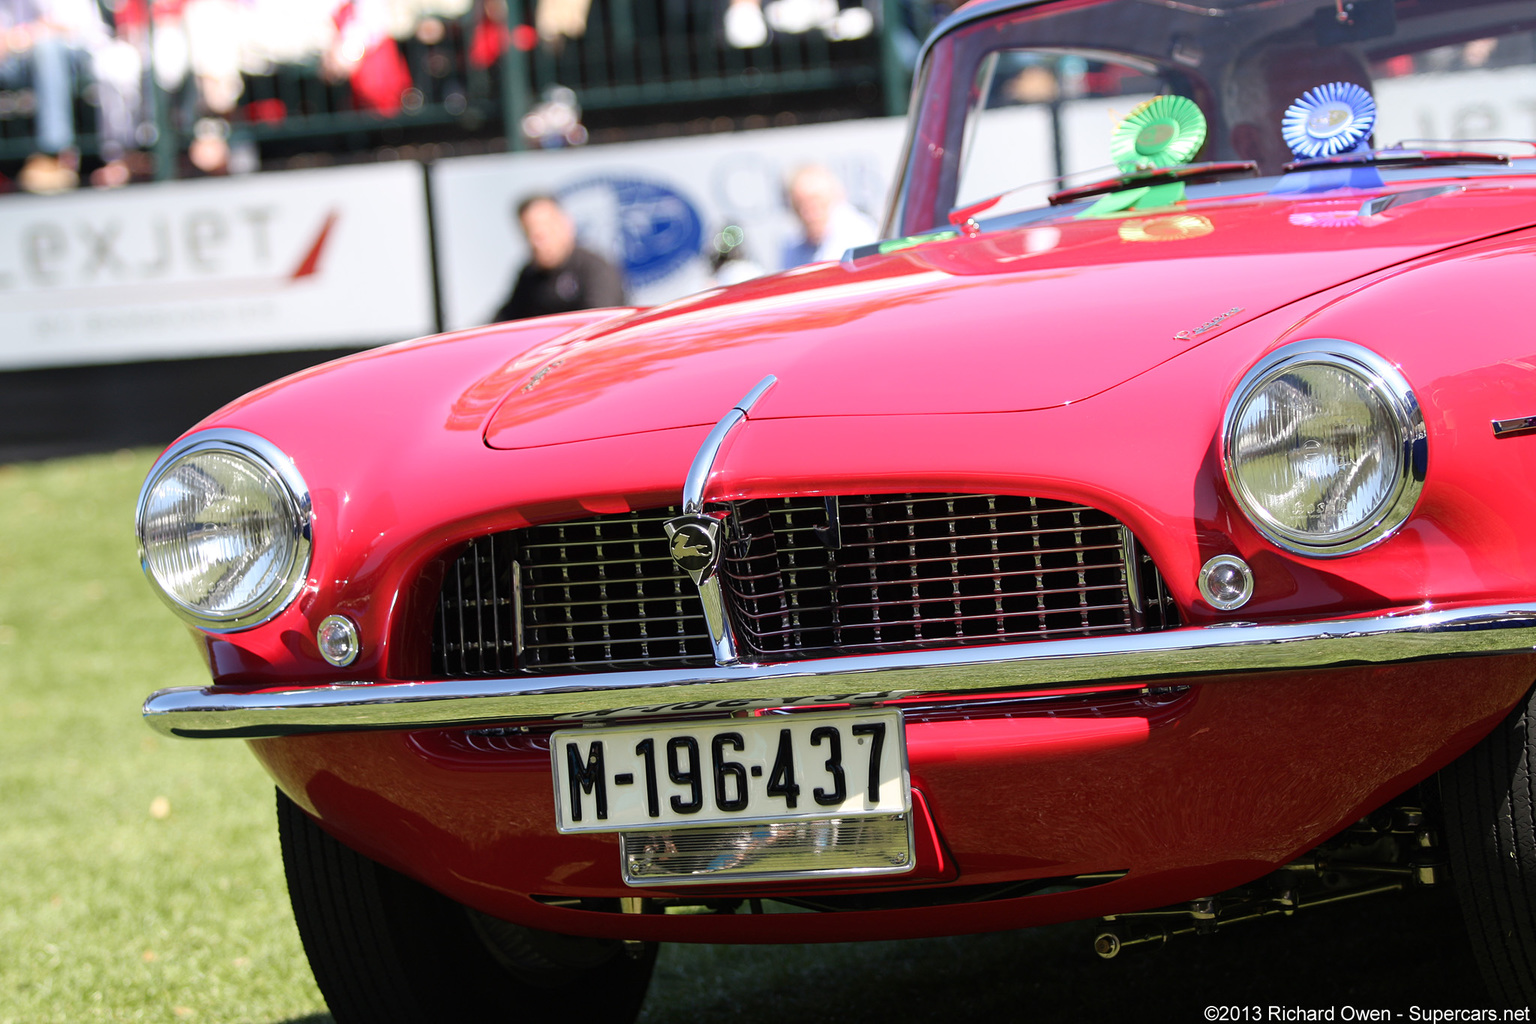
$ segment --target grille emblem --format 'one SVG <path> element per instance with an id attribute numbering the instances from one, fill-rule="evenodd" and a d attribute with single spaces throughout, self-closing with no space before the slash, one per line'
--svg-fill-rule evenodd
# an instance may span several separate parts
<path id="1" fill-rule="evenodd" d="M 702 579 L 713 575 L 718 561 L 720 550 L 719 538 L 720 526 L 719 521 L 707 516 L 683 515 L 667 522 L 665 528 L 669 538 L 669 551 L 675 563 L 697 583 Z"/>

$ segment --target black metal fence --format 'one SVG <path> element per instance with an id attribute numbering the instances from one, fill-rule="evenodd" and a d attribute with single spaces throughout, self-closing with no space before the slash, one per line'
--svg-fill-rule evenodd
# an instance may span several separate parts
<path id="1" fill-rule="evenodd" d="M 721 27 L 728 0 L 593 0 L 580 35 L 540 40 L 530 22 L 532 0 L 509 0 L 504 33 L 487 56 L 482 9 L 446 22 L 429 43 L 419 35 L 397 43 L 410 80 L 397 110 L 385 114 L 361 104 L 350 82 L 325 76 L 320 61 L 272 65 L 270 74 L 245 74 L 239 103 L 219 124 L 231 139 L 253 142 L 262 158 L 313 152 L 356 151 L 414 141 L 478 138 L 489 148 L 530 146 L 523 119 L 553 87 L 568 87 L 593 128 L 644 134 L 644 127 L 706 118 L 895 115 L 905 111 L 916 44 L 949 5 L 931 0 L 867 0 L 872 31 L 851 40 L 823 30 L 771 33 L 760 46 L 732 46 Z M 168 94 L 147 68 L 139 111 L 141 146 L 155 155 L 154 176 L 175 177 L 203 114 L 193 85 Z M 37 149 L 36 101 L 24 78 L 0 78 L 0 165 L 10 170 Z M 77 62 L 74 99 L 75 145 L 88 164 L 102 155 L 98 101 L 83 60 Z"/>

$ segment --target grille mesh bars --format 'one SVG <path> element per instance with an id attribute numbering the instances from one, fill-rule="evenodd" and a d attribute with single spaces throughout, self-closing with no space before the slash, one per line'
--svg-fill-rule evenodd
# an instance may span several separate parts
<path id="1" fill-rule="evenodd" d="M 915 494 L 759 500 L 730 505 L 721 571 L 742 656 L 772 660 L 1093 635 L 1162 628 L 1177 619 L 1157 571 L 1112 516 L 1086 506 L 1037 498 L 991 495 Z M 696 589 L 670 558 L 663 523 L 679 513 L 670 508 L 537 526 L 475 539 L 446 573 L 433 639 L 434 667 L 443 676 L 476 676 L 710 666 L 713 654 Z M 1142 607 L 1138 610 L 1128 578 L 1139 584 Z"/>
<path id="2" fill-rule="evenodd" d="M 1113 518 L 1088 507 L 1041 499 L 1004 496 L 908 495 L 834 499 L 783 499 L 743 503 L 736 516 L 748 542 L 729 548 L 724 573 L 733 601 L 738 640 L 757 653 L 813 656 L 985 642 L 1084 636 L 1130 630 L 1132 612 L 1125 582 L 1120 525 Z"/>

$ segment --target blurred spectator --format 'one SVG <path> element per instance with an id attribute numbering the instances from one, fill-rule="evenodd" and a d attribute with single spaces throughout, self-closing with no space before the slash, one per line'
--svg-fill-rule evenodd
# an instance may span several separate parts
<path id="1" fill-rule="evenodd" d="M 193 126 L 193 136 L 188 148 L 188 157 L 193 166 L 204 175 L 223 175 L 229 173 L 230 149 L 228 140 L 229 128 L 228 123 L 219 118 L 201 118 Z"/>
<path id="2" fill-rule="evenodd" d="M 553 86 L 545 91 L 542 101 L 531 109 L 522 119 L 521 128 L 528 141 L 539 148 L 558 148 L 585 144 L 588 138 L 588 131 L 580 122 L 581 111 L 575 91 L 563 86 Z"/>
<path id="3" fill-rule="evenodd" d="M 577 39 L 585 35 L 591 0 L 536 0 L 534 22 L 540 40 L 559 52 L 566 38 Z"/>
<path id="4" fill-rule="evenodd" d="M 202 110 L 222 118 L 233 114 L 243 91 L 241 51 L 245 35 L 243 18 L 245 11 L 233 0 L 187 0 L 182 11 L 182 20 L 186 34 L 191 71 L 195 78 Z"/>
<path id="5" fill-rule="evenodd" d="M 0 0 L 0 22 L 4 44 L 0 51 L 0 73 L 13 80 L 22 78 L 30 67 L 36 110 L 36 152 L 29 157 L 18 178 L 22 188 L 33 192 L 55 192 L 74 187 L 79 181 L 73 108 L 77 80 L 88 65 L 92 53 L 105 47 L 109 38 L 96 0 Z"/>
<path id="6" fill-rule="evenodd" d="M 140 128 L 145 119 L 143 92 L 145 66 L 142 46 L 145 40 L 135 39 L 133 33 L 119 30 L 117 37 L 107 42 L 92 54 L 92 72 L 97 88 L 97 126 L 99 154 L 104 164 L 90 174 L 90 183 L 97 187 L 121 187 L 131 180 L 131 154 L 140 146 Z"/>
<path id="7" fill-rule="evenodd" d="M 803 238 L 784 249 L 783 269 L 813 262 L 839 259 L 847 249 L 878 240 L 878 228 L 873 220 L 850 204 L 840 180 L 825 166 L 814 164 L 801 167 L 791 177 L 787 190 L 787 199 L 802 228 Z"/>
<path id="8" fill-rule="evenodd" d="M 403 93 L 411 86 L 411 76 L 397 43 L 389 34 L 389 6 L 381 0 L 344 0 L 335 9 L 336 39 L 325 55 L 322 65 L 327 78 L 334 80 L 349 79 L 356 104 L 360 108 L 373 111 L 385 117 L 393 117 L 400 113 Z"/>
<path id="9" fill-rule="evenodd" d="M 334 5 L 335 38 L 323 57 L 322 67 L 330 80 L 349 80 L 356 107 L 388 117 L 396 117 L 414 91 L 411 73 L 397 41 L 415 36 L 428 46 L 441 42 L 445 34 L 442 18 L 460 18 L 470 10 L 470 0 L 342 0 Z M 420 105 L 419 92 L 411 102 Z"/>
<path id="10" fill-rule="evenodd" d="M 548 53 L 500 66 L 507 51 L 557 50 L 587 36 L 588 16 L 598 19 L 570 71 L 620 83 L 632 63 L 648 74 L 650 52 L 691 36 L 695 47 L 722 45 L 707 28 L 723 8 L 669 0 L 610 8 L 583 0 L 524 0 L 511 20 L 507 0 L 0 0 L 0 120 L 24 119 L 22 126 L 3 125 L 9 140 L 33 135 L 36 149 L 17 178 L 22 187 L 51 192 L 75 186 L 83 173 L 76 138 L 84 139 L 92 184 L 109 188 L 155 174 L 224 173 L 261 164 L 261 142 L 268 159 L 328 163 L 330 150 L 382 145 L 380 153 L 416 155 L 415 136 L 440 137 L 451 120 L 474 137 L 471 152 L 502 143 L 506 101 L 518 91 L 499 88 L 515 67 L 538 82 L 543 95 L 512 130 L 542 148 L 587 142 L 574 92 L 550 83 Z M 764 45 L 771 33 L 813 32 L 848 39 L 870 31 L 872 0 L 725 0 L 731 21 L 747 20 L 725 33 L 738 46 Z M 348 107 L 377 113 L 396 125 L 365 123 L 354 132 L 314 142 L 310 152 L 295 154 L 298 138 L 323 139 Z M 174 149 L 160 136 L 168 131 L 170 143 L 187 147 L 169 168 L 154 162 Z M 431 142 L 426 145 L 452 153 L 457 143 Z M 794 123 L 794 114 L 786 110 L 774 123 Z M 74 125 L 81 111 L 95 123 Z M 757 251 L 773 264 L 778 253 Z"/>
<path id="11" fill-rule="evenodd" d="M 478 68 L 487 68 L 497 63 L 511 40 L 512 32 L 507 24 L 508 12 L 505 0 L 475 0 L 472 35 L 468 54 L 471 65 Z"/>
<path id="12" fill-rule="evenodd" d="M 760 0 L 730 0 L 724 15 L 723 29 L 726 40 L 733 47 L 744 49 L 756 48 L 767 43 L 768 39 L 767 25 L 762 10 Z"/>
<path id="13" fill-rule="evenodd" d="M 875 26 L 873 14 L 865 7 L 858 4 L 842 7 L 837 0 L 741 0 L 731 0 L 724 13 L 723 30 L 728 44 L 738 48 L 753 48 L 767 43 L 769 29 L 781 34 L 794 35 L 818 30 L 830 41 L 847 41 L 863 38 L 871 33 Z"/>
<path id="14" fill-rule="evenodd" d="M 495 315 L 494 322 L 600 307 L 623 306 L 626 300 L 619 270 L 600 256 L 578 246 L 574 223 L 555 197 L 546 193 L 525 198 L 517 207 L 517 216 L 531 252 L 531 259 L 521 270 L 509 297 Z"/>

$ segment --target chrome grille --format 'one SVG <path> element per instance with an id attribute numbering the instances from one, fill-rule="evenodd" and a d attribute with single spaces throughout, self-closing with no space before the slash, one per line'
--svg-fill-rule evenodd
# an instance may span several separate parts
<path id="1" fill-rule="evenodd" d="M 1047 499 L 993 495 L 911 494 L 758 500 L 728 506 L 727 549 L 720 569 L 741 656 L 772 660 L 1127 632 L 1176 625 L 1178 616 L 1154 565 L 1115 518 L 1090 507 Z M 713 653 L 696 588 L 671 560 L 663 524 L 680 512 L 675 507 L 536 526 L 475 539 L 446 571 L 433 636 L 433 668 L 438 677 L 477 676 L 711 666 Z"/>
<path id="2" fill-rule="evenodd" d="M 1119 633 L 1143 626 L 1127 586 L 1124 533 L 1116 519 L 1087 506 L 1036 498 L 995 495 L 910 494 L 834 498 L 787 498 L 739 503 L 733 510 L 730 544 L 723 569 L 739 643 L 746 652 L 775 657 L 802 657 Z"/>
<path id="3" fill-rule="evenodd" d="M 512 544 L 507 533 L 476 538 L 448 571 L 441 590 L 433 638 L 434 670 L 442 676 L 502 675 L 514 671 L 516 659 L 516 583 L 510 551 Z"/>
<path id="4" fill-rule="evenodd" d="M 433 653 L 435 669 L 446 676 L 706 666 L 713 664 L 712 648 L 695 588 L 670 558 L 663 522 L 679 513 L 675 507 L 536 526 L 476 539 L 449 570 L 441 593 Z"/>

